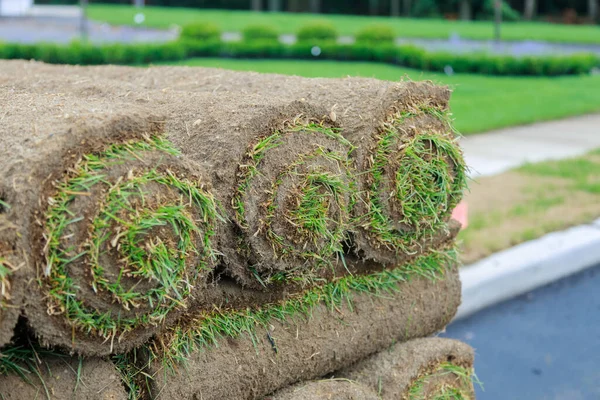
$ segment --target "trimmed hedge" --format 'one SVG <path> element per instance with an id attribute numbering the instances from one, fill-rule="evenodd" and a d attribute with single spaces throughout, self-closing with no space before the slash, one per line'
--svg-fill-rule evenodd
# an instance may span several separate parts
<path id="1" fill-rule="evenodd" d="M 353 44 L 341 44 L 334 41 L 323 41 L 316 45 L 312 42 L 302 41 L 290 45 L 274 40 L 260 39 L 235 42 L 225 42 L 215 39 L 206 41 L 187 38 L 183 38 L 177 41 L 158 44 L 131 44 L 95 45 L 76 42 L 67 45 L 45 44 L 0 44 L 0 58 L 9 59 L 34 59 L 50 63 L 75 64 L 142 64 L 165 61 L 175 61 L 193 57 L 267 58 L 316 59 L 347 61 L 367 61 L 382 62 L 424 70 L 461 73 L 473 73 L 493 75 L 529 75 L 548 76 L 569 75 L 589 73 L 593 68 L 600 66 L 600 60 L 597 56 L 584 54 L 564 56 L 525 57 L 519 58 L 504 55 L 432 53 L 410 45 L 397 46 L 393 43 L 382 43 L 375 45 L 369 42 L 357 42 Z"/>
<path id="2" fill-rule="evenodd" d="M 67 45 L 42 43 L 34 44 L 18 44 L 12 43 L 0 44 L 0 59 L 33 59 L 55 64 L 75 64 L 90 65 L 113 64 L 143 64 L 160 61 L 173 61 L 182 60 L 188 57 L 188 52 L 185 40 L 158 44 L 146 44 L 124 45 L 119 44 L 101 45 L 96 45 L 73 42 Z"/>
<path id="3" fill-rule="evenodd" d="M 180 36 L 184 38 L 199 40 L 213 40 L 220 39 L 221 34 L 221 30 L 216 24 L 208 22 L 199 22 L 195 23 L 186 25 L 182 28 Z"/>
<path id="4" fill-rule="evenodd" d="M 335 27 L 331 22 L 323 20 L 324 21 L 314 21 L 306 24 L 301 27 L 298 31 L 296 35 L 298 42 L 311 41 L 315 42 L 326 41 L 333 41 L 337 39 L 338 33 Z"/>
<path id="5" fill-rule="evenodd" d="M 360 42 L 353 44 L 341 44 L 331 41 L 319 43 L 320 54 L 314 57 L 313 47 L 318 47 L 309 42 L 299 42 L 290 45 L 268 40 L 222 42 L 221 51 L 216 51 L 213 43 L 197 43 L 193 49 L 189 49 L 194 56 L 242 58 L 270 58 L 317 59 L 348 61 L 369 61 L 382 62 L 424 70 L 446 72 L 449 66 L 456 73 L 475 73 L 493 75 L 529 75 L 548 76 L 569 75 L 589 73 L 593 68 L 600 65 L 600 59 L 593 55 L 581 54 L 566 56 L 527 57 L 517 58 L 503 55 L 432 53 L 410 45 L 398 46 L 392 43 L 385 43 L 375 46 L 370 43 Z"/>
<path id="6" fill-rule="evenodd" d="M 396 37 L 395 31 L 392 27 L 388 25 L 378 24 L 374 24 L 365 27 L 359 31 L 356 35 L 356 42 L 368 42 L 376 44 L 381 43 L 393 43 Z"/>
<path id="7" fill-rule="evenodd" d="M 276 29 L 269 25 L 249 25 L 244 28 L 242 32 L 242 37 L 246 40 L 264 40 L 262 39 L 279 40 L 279 34 Z"/>

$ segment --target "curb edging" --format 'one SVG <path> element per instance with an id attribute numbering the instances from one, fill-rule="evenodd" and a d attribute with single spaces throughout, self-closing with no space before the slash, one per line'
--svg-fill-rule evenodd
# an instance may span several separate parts
<path id="1" fill-rule="evenodd" d="M 566 230 L 548 234 L 538 239 L 524 243 L 492 255 L 478 262 L 461 268 L 460 273 L 462 284 L 462 301 L 454 320 L 463 319 L 485 308 L 525 293 L 600 263 L 600 218 L 589 224 L 577 226 Z"/>

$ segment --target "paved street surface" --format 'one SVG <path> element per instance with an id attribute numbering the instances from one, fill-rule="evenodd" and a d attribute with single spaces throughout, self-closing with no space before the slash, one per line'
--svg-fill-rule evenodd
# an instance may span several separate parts
<path id="1" fill-rule="evenodd" d="M 537 162 L 553 159 L 560 159 L 578 156 L 596 148 L 600 148 L 600 113 L 582 116 L 504 129 L 482 134 L 466 137 L 460 141 L 465 154 L 466 162 L 470 166 L 472 177 L 498 174 L 528 162 Z"/>
<path id="2" fill-rule="evenodd" d="M 451 324 L 443 336 L 465 341 L 476 349 L 476 373 L 483 383 L 484 389 L 478 388 L 478 400 L 600 400 L 600 265 L 583 272 L 534 291 L 528 294 L 487 309 L 468 318 Z"/>

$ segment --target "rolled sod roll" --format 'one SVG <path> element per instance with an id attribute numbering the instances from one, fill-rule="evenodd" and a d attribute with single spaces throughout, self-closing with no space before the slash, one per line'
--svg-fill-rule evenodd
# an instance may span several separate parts
<path id="1" fill-rule="evenodd" d="M 365 387 L 360 384 L 349 380 L 331 379 L 324 379 L 316 381 L 303 382 L 281 390 L 272 395 L 265 396 L 263 400 L 378 400 L 380 399 L 375 392 Z"/>
<path id="2" fill-rule="evenodd" d="M 406 255 L 420 250 L 428 237 L 445 230 L 452 210 L 459 201 L 466 186 L 465 163 L 457 143 L 457 135 L 452 127 L 448 104 L 450 92 L 446 87 L 435 86 L 429 82 L 390 82 L 361 78 L 329 79 L 311 79 L 270 74 L 247 73 L 206 68 L 165 67 L 149 68 L 143 75 L 119 66 L 107 70 L 91 69 L 86 74 L 101 73 L 111 79 L 120 80 L 134 86 L 160 90 L 214 93 L 245 93 L 267 97 L 274 96 L 291 101 L 301 99 L 325 106 L 328 116 L 339 123 L 342 136 L 357 147 L 350 155 L 358 175 L 356 182 L 357 200 L 352 212 L 358 222 L 351 237 L 354 248 L 359 257 L 390 264 L 404 263 Z"/>
<path id="3" fill-rule="evenodd" d="M 465 163 L 457 142 L 457 133 L 452 127 L 448 104 L 450 92 L 446 87 L 436 86 L 429 82 L 390 82 L 360 78 L 330 79 L 310 79 L 278 75 L 195 68 L 150 68 L 146 74 L 133 77 L 124 70 L 119 70 L 140 85 L 157 89 L 181 90 L 197 92 L 241 92 L 267 96 L 275 92 L 284 99 L 300 99 L 324 105 L 330 117 L 338 122 L 343 136 L 358 148 L 350 154 L 358 175 L 356 185 L 358 199 L 352 213 L 358 222 L 352 237 L 355 250 L 359 257 L 390 264 L 404 263 L 406 255 L 420 250 L 427 238 L 445 230 L 452 210 L 460 200 L 466 185 Z M 109 76 L 118 77 L 117 71 L 108 71 Z"/>
<path id="4" fill-rule="evenodd" d="M 148 392 L 144 395 L 153 398 L 202 399 L 258 399 L 281 388 L 299 381 L 315 379 L 353 363 L 396 342 L 429 335 L 443 328 L 452 318 L 460 301 L 460 284 L 457 271 L 454 267 L 433 276 L 421 273 L 442 260 L 438 256 L 422 256 L 410 273 L 400 268 L 364 276 L 350 276 L 277 304 L 254 309 L 231 311 L 218 307 L 214 313 L 202 313 L 147 345 L 145 351 L 138 349 L 135 356 L 141 371 L 138 375 L 144 381 L 137 384 Z"/>
<path id="5" fill-rule="evenodd" d="M 182 96 L 181 92 L 157 90 L 138 91 L 137 95 L 129 94 L 127 85 L 111 80 L 96 81 L 94 88 L 87 87 L 84 93 L 72 78 L 79 75 L 79 81 L 87 82 L 86 69 L 55 68 L 35 63 L 22 66 L 34 79 L 39 89 L 67 92 L 86 101 L 90 92 L 101 91 L 103 97 L 127 98 L 134 103 L 146 102 L 149 108 L 160 110 L 164 115 L 165 127 L 169 140 L 188 157 L 210 173 L 214 194 L 231 224 L 218 227 L 218 246 L 226 265 L 226 272 L 248 287 L 262 287 L 274 282 L 308 281 L 343 264 L 344 243 L 352 226 L 351 209 L 356 201 L 353 170 L 349 159 L 354 147 L 342 134 L 340 127 L 328 117 L 325 109 L 305 101 L 282 99 L 275 93 L 269 98 L 256 95 L 193 93 Z M 28 76 L 12 84 L 25 89 L 33 84 Z"/>
<path id="6" fill-rule="evenodd" d="M 7 367 L 11 361 L 10 369 L 5 368 L 0 375 L 0 398 L 8 400 L 23 400 L 38 399 L 61 400 L 128 400 L 128 395 L 121 380 L 120 373 L 113 363 L 97 358 L 81 358 L 41 352 L 34 353 L 25 348 L 13 348 L 3 352 L 3 358 L 7 361 L 1 365 Z"/>
<path id="7" fill-rule="evenodd" d="M 323 107 L 323 114 L 335 123 L 340 135 L 357 149 L 348 152 L 355 175 L 353 188 L 356 195 L 351 211 L 353 224 L 348 244 L 360 258 L 395 265 L 405 262 L 407 255 L 423 251 L 424 243 L 431 237 L 445 232 L 451 212 L 460 199 L 466 184 L 465 164 L 452 126 L 448 103 L 450 94 L 448 88 L 434 85 L 430 82 L 392 82 L 361 78 L 328 79 L 324 78 L 311 79 L 289 76 L 230 71 L 207 68 L 163 67 L 148 68 L 141 74 L 138 69 L 123 67 L 56 67 L 37 63 L 26 65 L 30 71 L 46 76 L 57 70 L 71 82 L 84 80 L 107 82 L 103 87 L 115 87 L 125 93 L 140 92 L 141 88 L 177 97 L 185 93 L 229 94 L 238 97 L 245 95 L 258 96 L 258 101 L 250 107 L 236 107 L 237 100 L 221 114 L 224 118 L 216 124 L 208 113 L 163 102 L 161 108 L 171 108 L 178 117 L 172 119 L 171 130 L 180 131 L 185 128 L 192 141 L 209 139 L 206 149 L 233 145 L 214 133 L 224 131 L 246 131 L 252 126 L 255 132 L 233 133 L 239 139 L 228 153 L 198 151 L 198 145 L 184 146 L 183 151 L 202 162 L 221 167 L 231 162 L 218 159 L 230 155 L 247 160 L 257 142 L 249 143 L 244 137 L 259 133 L 261 140 L 276 135 L 275 131 L 255 130 L 258 124 L 251 122 L 255 114 L 265 126 L 274 99 L 285 102 L 303 101 Z M 269 234 L 271 240 L 262 241 L 256 254 L 264 255 L 264 249 L 272 245 L 274 257 L 280 257 L 282 236 L 290 230 L 254 230 L 245 218 L 232 210 L 233 219 L 247 232 L 243 236 Z M 259 163 L 241 164 L 242 170 L 236 173 L 236 180 L 247 175 L 243 169 L 258 167 Z M 232 178 L 224 167 L 220 175 L 229 186 Z M 328 244 L 327 238 L 337 237 L 330 227 L 321 243 Z M 239 272 L 248 269 L 233 261 L 233 269 Z M 296 236 L 288 238 L 287 245 L 295 241 L 308 239 Z M 234 194 L 223 200 L 231 202 L 242 197 Z M 298 252 L 284 245 L 283 249 L 287 255 Z M 299 225 L 293 218 L 287 218 L 286 223 Z M 281 119 L 271 125 L 281 129 Z M 317 114 L 308 115 L 323 121 L 323 116 Z M 326 225 L 309 223 L 312 228 Z M 313 236 L 320 234 L 318 230 L 311 232 Z M 341 220 L 332 217 L 330 223 Z M 14 69 L 23 65 L 12 64 Z"/>
<path id="8" fill-rule="evenodd" d="M 391 349 L 382 351 L 346 369 L 337 372 L 335 376 L 356 382 L 378 392 L 382 400 L 408 399 L 412 400 L 427 399 L 474 399 L 473 379 L 477 379 L 473 370 L 474 356 L 473 348 L 456 340 L 437 338 L 422 338 L 395 345 Z"/>
<path id="9" fill-rule="evenodd" d="M 19 271 L 24 284 L 19 288 L 27 293 L 22 305 L 29 324 L 42 343 L 89 355 L 126 351 L 141 344 L 181 315 L 186 309 L 195 291 L 201 291 L 214 267 L 215 255 L 212 240 L 218 215 L 216 204 L 197 165 L 185 160 L 164 136 L 164 124 L 145 109 L 85 93 L 74 95 L 43 89 L 38 94 L 33 83 L 1 91 L 0 105 L 6 114 L 0 132 L 1 141 L 0 154 L 3 172 L 0 190 L 12 211 L 5 216 L 16 231 L 8 245 L 22 250 L 22 254 L 13 253 L 11 265 L 24 265 Z M 33 104 L 35 108 L 31 115 L 26 112 Z"/>
<path id="10" fill-rule="evenodd" d="M 27 318 L 42 341 L 88 354 L 126 351 L 167 328 L 191 305 L 186 299 L 193 299 L 193 309 L 203 311 L 221 301 L 204 284 L 211 271 L 224 281 L 228 274 L 247 287 L 262 287 L 281 294 L 280 299 L 303 292 L 274 283 L 298 284 L 303 291 L 308 283 L 320 285 L 347 275 L 382 271 L 382 265 L 362 262 L 365 252 L 355 247 L 367 214 L 358 212 L 367 198 L 362 169 L 382 120 L 398 104 L 417 98 L 428 104 L 447 101 L 447 91 L 428 84 L 396 84 L 371 80 L 346 80 L 340 93 L 360 95 L 355 117 L 343 120 L 316 99 L 309 101 L 276 88 L 269 96 L 257 93 L 182 92 L 165 87 L 134 90 L 116 74 L 105 79 L 103 69 L 53 67 L 35 63 L 5 63 L 15 76 L 0 76 L 0 84 L 9 85 L 4 102 L 9 109 L 2 132 L 8 143 L 2 154 L 9 169 L 6 182 L 16 182 L 26 189 L 20 192 L 6 185 L 16 200 L 18 214 L 29 221 L 18 221 L 21 246 L 33 255 L 27 266 L 37 294 L 25 304 Z M 444 225 L 408 250 L 397 249 L 388 268 L 406 264 L 423 255 L 433 255 L 453 241 L 456 231 Z M 288 86 L 339 96 L 332 79 L 327 87 L 302 78 L 272 77 L 275 82 L 283 78 Z M 164 211 L 163 194 L 170 204 L 190 186 L 189 202 L 174 204 L 182 212 L 176 217 L 162 213 L 159 223 L 141 208 Z M 134 186 L 145 186 L 133 195 L 127 190 L 138 172 L 162 174 L 159 182 L 136 181 Z M 28 104 L 37 104 L 28 126 L 23 121 Z M 122 251 L 133 254 L 148 264 L 143 268 Z M 219 254 L 223 265 L 213 270 L 213 254 Z M 185 223 L 183 216 L 193 214 L 195 226 Z M 191 229 L 188 235 L 180 235 L 181 225 Z M 220 221 L 217 214 L 223 214 L 229 222 Z M 168 269 L 165 265 L 175 265 L 179 270 Z M 173 170 L 178 181 L 170 181 Z M 152 267 L 151 259 L 162 260 Z M 90 300 L 77 300 L 85 294 Z M 195 240 L 194 248 L 185 246 Z"/>

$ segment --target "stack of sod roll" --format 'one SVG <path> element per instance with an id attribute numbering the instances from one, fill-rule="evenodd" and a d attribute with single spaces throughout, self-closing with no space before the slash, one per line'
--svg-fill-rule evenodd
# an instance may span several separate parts
<path id="1" fill-rule="evenodd" d="M 466 185 L 465 165 L 448 112 L 449 90 L 426 82 L 384 82 L 372 79 L 313 79 L 191 68 L 63 67 L 31 62 L 0 62 L 0 276 L 1 280 L 0 337 L 0 394 L 6 398 L 246 399 L 275 398 L 326 398 L 333 390 L 348 398 L 427 398 L 452 391 L 471 399 L 472 354 L 465 345 L 431 339 L 411 340 L 435 334 L 453 318 L 461 298 L 454 245 L 458 224 L 449 218 Z M 331 379 L 297 387 L 281 388 L 327 376 Z M 391 353 L 373 354 L 403 341 Z M 374 391 L 373 379 L 390 385 Z"/>

